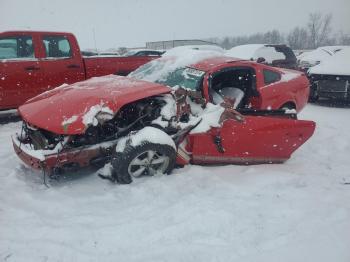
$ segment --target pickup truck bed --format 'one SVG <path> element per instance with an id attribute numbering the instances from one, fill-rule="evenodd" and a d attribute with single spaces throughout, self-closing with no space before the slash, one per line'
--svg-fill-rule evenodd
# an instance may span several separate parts
<path id="1" fill-rule="evenodd" d="M 145 56 L 141 57 L 142 56 L 120 57 L 116 56 L 116 57 L 111 56 L 101 57 L 94 56 L 92 57 L 85 57 L 83 58 L 86 75 L 86 79 L 93 77 L 102 76 L 110 74 L 115 74 L 125 76 L 140 66 L 150 61 L 150 57 Z"/>

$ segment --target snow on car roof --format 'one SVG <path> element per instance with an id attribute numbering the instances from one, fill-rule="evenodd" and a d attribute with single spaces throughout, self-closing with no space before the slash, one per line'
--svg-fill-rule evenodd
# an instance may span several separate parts
<path id="1" fill-rule="evenodd" d="M 218 57 L 213 57 L 202 60 L 196 63 L 189 66 L 202 71 L 207 71 L 213 68 L 214 67 L 219 66 L 223 64 L 238 61 L 242 61 L 241 59 L 225 56 L 222 56 Z"/>
<path id="2" fill-rule="evenodd" d="M 129 77 L 153 82 L 158 81 L 163 79 L 170 73 L 180 68 L 186 67 L 192 65 L 209 58 L 223 56 L 222 52 L 215 50 L 203 50 L 193 49 L 187 46 L 180 46 L 172 49 L 166 52 L 161 58 L 153 60 L 150 62 L 145 64 L 129 74 Z"/>
<path id="3" fill-rule="evenodd" d="M 339 75 L 350 75 L 350 46 L 349 46 L 331 56 L 323 61 L 322 63 L 311 68 L 309 71 L 310 74 L 318 74 Z"/>
<path id="4" fill-rule="evenodd" d="M 275 60 L 287 59 L 283 53 L 276 51 L 275 47 L 266 45 L 264 44 L 248 44 L 246 45 L 242 45 L 234 47 L 227 51 L 226 54 L 228 56 L 244 59 L 249 60 L 256 60 L 260 57 L 263 57 L 268 63 L 272 63 Z"/>
<path id="5" fill-rule="evenodd" d="M 341 50 L 347 47 L 348 46 L 323 46 L 325 47 L 320 47 L 314 50 L 307 52 L 303 53 L 297 57 L 299 61 L 316 62 L 316 61 L 321 62 L 331 56 L 333 56 L 336 52 Z"/>
<path id="6" fill-rule="evenodd" d="M 246 44 L 248 45 L 244 45 L 236 46 L 227 51 L 226 50 L 226 55 L 228 55 L 234 57 L 250 60 L 254 55 L 257 50 L 265 46 L 264 44 Z"/>

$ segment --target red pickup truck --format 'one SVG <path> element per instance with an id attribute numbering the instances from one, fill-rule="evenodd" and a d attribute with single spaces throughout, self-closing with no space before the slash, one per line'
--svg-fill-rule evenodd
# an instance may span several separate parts
<path id="1" fill-rule="evenodd" d="M 93 77 L 111 74 L 125 75 L 153 59 L 157 58 L 156 56 L 104 57 L 100 56 L 94 57 L 82 57 L 78 43 L 74 35 L 70 33 L 58 32 L 11 31 L 0 33 L 0 110 L 16 108 L 27 100 L 43 92 L 66 83 L 69 84 L 87 79 Z"/>

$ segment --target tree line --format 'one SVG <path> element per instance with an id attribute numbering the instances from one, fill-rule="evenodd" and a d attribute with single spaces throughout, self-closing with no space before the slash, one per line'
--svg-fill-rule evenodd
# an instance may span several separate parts
<path id="1" fill-rule="evenodd" d="M 305 26 L 297 26 L 286 34 L 281 33 L 280 31 L 276 29 L 263 33 L 257 33 L 249 35 L 233 37 L 213 38 L 205 39 L 218 44 L 224 48 L 229 49 L 237 45 L 250 44 L 288 44 L 293 49 L 297 50 L 310 49 L 314 49 L 321 46 L 332 45 L 350 45 L 350 34 L 345 34 L 341 32 L 334 33 L 331 26 L 332 22 L 332 14 L 310 13 L 308 21 Z"/>

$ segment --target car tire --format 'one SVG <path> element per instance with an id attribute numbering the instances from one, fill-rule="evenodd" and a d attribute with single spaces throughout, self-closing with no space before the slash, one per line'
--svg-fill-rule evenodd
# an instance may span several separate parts
<path id="1" fill-rule="evenodd" d="M 130 184 L 133 178 L 137 178 L 146 175 L 152 176 L 159 173 L 168 174 L 174 169 L 176 158 L 176 151 L 172 146 L 163 144 L 157 144 L 145 141 L 140 144 L 141 145 L 135 146 L 127 145 L 123 152 L 116 152 L 112 158 L 112 165 L 114 169 L 113 176 L 116 181 L 121 184 Z"/>
<path id="2" fill-rule="evenodd" d="M 316 95 L 310 95 L 309 100 L 310 103 L 314 103 L 318 101 L 319 97 Z"/>
<path id="3" fill-rule="evenodd" d="M 290 103 L 287 103 L 281 106 L 280 109 L 285 110 L 295 110 L 296 108 L 294 104 L 289 102 Z"/>
<path id="4" fill-rule="evenodd" d="M 317 86 L 316 84 L 312 84 L 310 87 L 309 102 L 314 103 L 318 101 L 319 97 L 317 93 Z"/>

